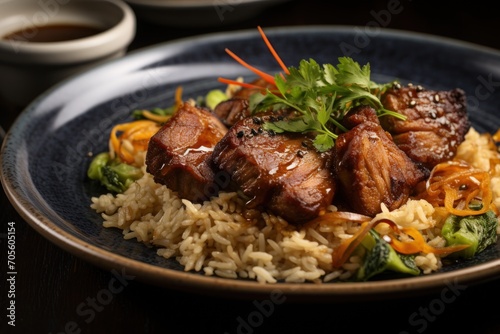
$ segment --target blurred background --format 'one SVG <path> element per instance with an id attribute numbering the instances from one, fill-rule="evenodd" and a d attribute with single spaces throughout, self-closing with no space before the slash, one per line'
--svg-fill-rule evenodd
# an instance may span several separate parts
<path id="1" fill-rule="evenodd" d="M 206 33 L 223 32 L 245 29 L 255 29 L 259 24 L 263 27 L 308 25 L 349 25 L 362 30 L 371 26 L 417 32 L 447 37 L 477 44 L 493 48 L 500 49 L 500 39 L 497 34 L 498 26 L 497 13 L 483 1 L 476 1 L 466 6 L 460 5 L 454 1 L 444 1 L 380 0 L 334 1 L 328 2 L 315 0 L 132 0 L 126 1 L 135 10 L 137 21 L 136 37 L 129 46 L 129 52 L 152 45 L 177 39 Z M 9 115 L 0 125 L 8 128 L 16 116 L 25 106 L 12 106 L 0 100 L 0 108 Z"/>

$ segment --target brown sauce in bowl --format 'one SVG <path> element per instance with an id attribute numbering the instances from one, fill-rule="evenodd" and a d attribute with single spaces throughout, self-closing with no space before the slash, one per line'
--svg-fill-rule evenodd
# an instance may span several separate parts
<path id="1" fill-rule="evenodd" d="M 88 37 L 103 32 L 103 29 L 91 26 L 66 24 L 59 24 L 57 25 L 49 25 L 37 27 L 32 27 L 19 30 L 11 33 L 3 37 L 2 39 L 23 42 L 43 43 L 68 41 Z"/>

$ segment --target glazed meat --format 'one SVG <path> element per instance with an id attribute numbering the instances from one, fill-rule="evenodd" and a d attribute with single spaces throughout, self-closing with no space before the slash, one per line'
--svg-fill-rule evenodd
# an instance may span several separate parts
<path id="1" fill-rule="evenodd" d="M 227 128 L 209 111 L 184 103 L 172 118 L 151 138 L 146 157 L 147 171 L 154 176 L 155 182 L 162 184 L 177 192 L 180 197 L 196 202 L 202 201 L 218 193 L 214 190 L 225 186 L 220 182 L 227 182 L 218 178 L 209 164 L 210 156 L 215 145 L 227 133 Z"/>
<path id="2" fill-rule="evenodd" d="M 318 153 L 312 145 L 312 140 L 303 134 L 292 133 L 276 134 L 262 129 L 263 122 L 271 120 L 273 116 L 269 114 L 257 114 L 259 115 L 243 119 L 235 124 L 215 147 L 212 156 L 213 162 L 216 167 L 230 174 L 232 182 L 248 199 L 246 204 L 247 208 L 267 209 L 280 216 L 292 224 L 299 224 L 314 218 L 326 210 L 327 206 L 331 204 L 335 190 L 335 182 L 331 172 L 332 157 L 331 152 Z"/>
<path id="3" fill-rule="evenodd" d="M 252 94 L 261 92 L 261 89 L 257 88 L 248 88 L 244 87 L 239 90 L 229 99 L 218 104 L 214 109 L 214 114 L 228 127 L 230 127 L 240 120 L 253 115 L 249 109 L 249 99 Z M 260 78 L 250 83 L 256 87 L 262 87 L 262 89 L 271 88 L 271 85 L 262 79 Z"/>
<path id="4" fill-rule="evenodd" d="M 360 113 L 353 113 L 347 120 L 349 124 L 353 126 L 351 130 L 342 134 L 337 138 L 334 153 L 335 160 L 334 168 L 338 181 L 339 190 L 345 195 L 347 206 L 355 212 L 369 216 L 374 216 L 381 211 L 382 202 L 391 210 L 396 209 L 407 201 L 416 185 L 424 179 L 425 175 L 405 153 L 395 145 L 391 137 L 380 125 L 377 117 L 370 116 L 370 111 L 375 116 L 375 111 L 369 107 L 362 107 Z"/>
<path id="5" fill-rule="evenodd" d="M 392 134 L 394 142 L 414 161 L 421 166 L 427 173 L 437 164 L 451 159 L 455 156 L 458 145 L 463 142 L 465 135 L 471 126 L 466 111 L 466 100 L 464 91 L 460 89 L 455 89 L 448 91 L 440 91 L 426 90 L 419 86 L 410 85 L 405 87 L 396 86 L 386 92 L 381 100 L 386 109 L 394 110 L 408 117 L 404 122 L 393 117 L 384 117 L 381 122 L 383 127 Z"/>
<path id="6" fill-rule="evenodd" d="M 251 116 L 251 111 L 247 108 L 249 107 L 249 103 L 248 99 L 238 98 L 232 98 L 218 104 L 214 109 L 214 114 L 228 127 L 230 127 L 240 120 L 247 117 Z"/>
<path id="7" fill-rule="evenodd" d="M 391 211 L 404 204 L 437 163 L 453 158 L 470 125 L 465 108 L 465 93 L 459 89 L 448 91 L 427 91 L 415 86 L 394 87 L 386 92 L 382 99 L 385 108 L 404 114 L 408 120 L 402 121 L 390 116 L 379 119 L 374 109 L 368 106 L 354 107 L 340 122 L 350 131 L 340 134 L 331 150 L 321 153 L 313 147 L 313 135 L 286 132 L 279 134 L 263 129 L 264 122 L 295 117 L 293 111 L 270 112 L 251 115 L 248 97 L 258 89 L 243 89 L 234 97 L 218 105 L 213 112 L 186 103 L 151 139 L 146 158 L 147 171 L 153 175 L 156 182 L 163 184 L 177 192 L 180 197 L 196 202 L 200 202 L 218 194 L 220 190 L 239 191 L 245 199 L 247 209 L 269 210 L 292 224 L 302 224 L 322 214 L 334 200 L 342 208 L 372 217 L 380 212 L 382 203 Z M 335 196 L 339 191 L 343 196 Z"/>
<path id="8" fill-rule="evenodd" d="M 367 105 L 362 105 L 353 108 L 345 115 L 341 121 L 342 125 L 348 129 L 351 129 L 360 124 L 366 122 L 370 121 L 379 124 L 379 119 L 377 115 L 375 110 L 371 107 Z"/>

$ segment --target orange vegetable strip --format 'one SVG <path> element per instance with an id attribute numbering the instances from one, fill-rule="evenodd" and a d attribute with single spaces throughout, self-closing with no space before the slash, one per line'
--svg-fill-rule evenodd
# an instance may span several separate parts
<path id="1" fill-rule="evenodd" d="M 460 245 L 440 248 L 436 248 L 428 244 L 423 237 L 423 236 L 416 228 L 410 227 L 403 228 L 399 228 L 396 223 L 388 219 L 381 219 L 374 224 L 376 225 L 379 223 L 387 223 L 395 233 L 400 233 L 402 232 L 414 239 L 412 241 L 404 242 L 397 239 L 393 235 L 388 235 L 391 240 L 390 244 L 393 248 L 393 249 L 402 254 L 430 253 L 445 255 L 467 248 L 470 245 Z"/>
<path id="2" fill-rule="evenodd" d="M 393 248 L 393 249 L 402 254 L 414 254 L 422 252 L 425 248 L 425 243 L 423 239 L 423 238 L 417 236 L 414 240 L 405 242 L 403 242 L 399 240 L 392 236 L 388 236 L 390 237 L 390 244 Z M 412 232 L 407 232 L 410 233 Z"/>
<path id="3" fill-rule="evenodd" d="M 160 128 L 156 122 L 148 120 L 140 120 L 116 125 L 112 130 L 110 136 L 110 145 L 115 153 L 125 162 L 130 163 L 134 162 L 134 158 L 127 150 L 123 148 L 122 140 L 127 139 L 134 148 L 135 149 L 144 149 L 151 136 Z M 122 133 L 118 137 L 118 132 Z M 137 141 L 133 141 L 135 137 Z"/>
<path id="4" fill-rule="evenodd" d="M 218 78 L 218 81 L 222 83 L 236 85 L 246 88 L 252 89 L 256 89 L 263 90 L 264 88 L 260 86 L 255 85 L 248 83 L 241 82 L 234 80 L 222 78 Z"/>
<path id="5" fill-rule="evenodd" d="M 289 70 L 288 69 L 280 57 L 277 53 L 265 34 L 264 33 L 263 29 L 259 26 L 257 27 L 262 37 L 268 48 L 280 66 L 286 74 L 290 74 Z"/>
<path id="6" fill-rule="evenodd" d="M 360 229 L 355 233 L 353 237 L 343 240 L 340 245 L 335 251 L 332 255 L 332 264 L 333 268 L 340 268 L 347 260 L 355 249 L 361 242 L 365 236 L 374 225 L 369 222 L 365 222 L 361 224 Z"/>
<path id="7" fill-rule="evenodd" d="M 348 239 L 343 240 L 340 245 L 332 255 L 332 266 L 335 268 L 339 268 L 344 264 L 355 249 L 361 242 L 370 229 L 381 223 L 387 223 L 395 233 L 404 233 L 411 237 L 413 240 L 404 242 L 399 240 L 393 235 L 387 235 L 390 239 L 389 243 L 393 248 L 393 249 L 402 254 L 433 253 L 443 255 L 447 255 L 451 253 L 459 251 L 469 247 L 469 245 L 459 245 L 440 248 L 436 248 L 428 244 L 421 233 L 414 227 L 399 228 L 396 223 L 388 219 L 381 219 L 374 222 L 364 222 L 354 236 Z"/>
<path id="8" fill-rule="evenodd" d="M 137 132 L 130 135 L 129 138 L 132 142 L 139 142 L 143 141 L 148 140 L 150 139 L 153 134 L 154 136 L 155 131 L 148 131 L 144 132 Z"/>
<path id="9" fill-rule="evenodd" d="M 167 121 L 171 116 L 167 115 L 168 116 L 161 116 L 153 113 L 147 110 L 143 110 L 142 112 L 143 116 L 149 119 L 159 123 L 163 123 Z"/>
<path id="10" fill-rule="evenodd" d="M 484 213 L 489 209 L 493 195 L 490 188 L 490 178 L 488 172 L 480 171 L 466 164 L 457 162 L 448 162 L 437 165 L 433 170 L 429 179 L 428 189 L 422 197 L 435 206 L 439 206 L 444 205 L 449 212 L 459 216 L 472 215 L 478 215 Z M 475 199 L 483 201 L 483 208 L 480 210 L 470 210 L 469 207 L 470 202 Z M 458 200 L 462 203 L 460 209 L 456 206 Z"/>
<path id="11" fill-rule="evenodd" d="M 123 124 L 119 124 L 113 127 L 113 128 L 110 134 L 110 139 L 111 145 L 114 151 L 114 152 L 118 153 L 120 150 L 120 141 L 118 138 L 117 132 L 124 131 L 130 126 L 127 122 Z"/>
<path id="12" fill-rule="evenodd" d="M 177 111 L 181 106 L 183 102 L 182 98 L 182 94 L 183 90 L 182 86 L 178 86 L 175 92 L 175 111 Z"/>
<path id="13" fill-rule="evenodd" d="M 443 255 L 445 255 L 462 250 L 469 247 L 469 245 L 459 245 L 440 248 L 436 248 L 427 244 L 422 235 L 418 230 L 412 227 L 406 227 L 408 228 L 403 228 L 399 231 L 408 234 L 414 241 L 404 242 L 400 241 L 390 235 L 391 241 L 390 243 L 393 248 L 400 253 L 404 254 L 429 253 L 433 253 Z"/>
<path id="14" fill-rule="evenodd" d="M 250 65 L 243 60 L 231 51 L 230 50 L 226 48 L 225 51 L 234 59 L 243 66 L 250 70 L 258 75 L 267 82 L 271 84 L 275 85 L 274 77 Z"/>
<path id="15" fill-rule="evenodd" d="M 328 212 L 310 221 L 309 224 L 334 225 L 349 221 L 350 222 L 361 222 L 368 224 L 371 219 L 371 217 L 351 212 L 338 211 L 334 212 Z M 335 267 L 340 267 L 347 259 L 362 239 L 360 236 L 368 232 L 363 230 L 363 225 L 356 235 L 351 238 L 342 241 L 341 245 L 337 248 L 336 252 L 332 256 L 332 262 Z"/>

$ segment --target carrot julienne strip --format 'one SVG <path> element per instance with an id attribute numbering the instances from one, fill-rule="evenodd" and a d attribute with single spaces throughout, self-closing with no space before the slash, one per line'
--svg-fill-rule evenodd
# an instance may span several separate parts
<path id="1" fill-rule="evenodd" d="M 226 48 L 225 51 L 234 59 L 243 66 L 258 75 L 267 82 L 273 85 L 275 85 L 274 77 L 250 65 L 243 60 L 231 51 L 230 50 Z"/>
<path id="2" fill-rule="evenodd" d="M 332 258 L 332 264 L 333 268 L 340 268 L 347 260 L 352 253 L 361 242 L 366 235 L 373 226 L 373 224 L 369 222 L 362 223 L 360 228 L 351 238 L 343 240 L 337 250 L 333 253 Z"/>
<path id="3" fill-rule="evenodd" d="M 468 245 L 460 245 L 438 248 L 433 247 L 426 242 L 422 234 L 414 227 L 406 227 L 400 228 L 394 221 L 387 219 L 382 219 L 374 223 L 377 225 L 380 223 L 384 223 L 388 224 L 393 232 L 399 234 L 404 233 L 413 239 L 410 241 L 400 241 L 393 234 L 389 234 L 390 241 L 389 243 L 393 249 L 402 254 L 433 253 L 441 255 L 445 255 L 462 250 L 470 246 Z"/>
<path id="4" fill-rule="evenodd" d="M 127 149 L 127 145 L 123 145 L 123 142 L 128 141 L 134 150 L 145 150 L 152 135 L 154 135 L 159 128 L 159 124 L 153 121 L 147 120 L 140 120 L 116 125 L 112 130 L 110 136 L 110 151 L 118 155 L 118 157 L 127 163 L 134 163 L 134 156 Z"/>
<path id="5" fill-rule="evenodd" d="M 459 216 L 474 215 L 482 214 L 489 210 L 492 202 L 493 196 L 490 186 L 490 176 L 488 172 L 479 170 L 462 162 L 448 162 L 441 163 L 434 167 L 429 178 L 426 191 L 419 196 L 429 202 L 435 207 L 444 206 L 449 213 Z M 481 201 L 484 204 L 480 210 L 473 210 L 469 208 L 469 204 L 476 199 Z"/>
<path id="6" fill-rule="evenodd" d="M 257 27 L 261 35 L 269 50 L 280 66 L 286 74 L 290 74 L 289 70 L 288 69 L 270 42 L 264 32 L 260 26 Z"/>
<path id="7" fill-rule="evenodd" d="M 178 86 L 176 89 L 175 94 L 175 111 L 179 110 L 183 103 L 182 95 L 183 91 L 183 90 L 182 86 Z"/>
<path id="8" fill-rule="evenodd" d="M 454 252 L 462 250 L 470 246 L 468 245 L 460 245 L 437 248 L 430 245 L 426 242 L 422 234 L 415 228 L 411 227 L 399 228 L 396 223 L 388 219 L 381 219 L 377 221 L 368 222 L 366 221 L 362 223 L 360 229 L 351 238 L 343 240 L 332 256 L 332 265 L 334 268 L 338 268 L 342 266 L 356 248 L 362 241 L 370 229 L 381 223 L 385 223 L 389 225 L 391 229 L 394 233 L 387 235 L 390 239 L 389 243 L 394 250 L 402 254 L 433 253 L 445 256 Z M 402 233 L 408 235 L 413 240 L 409 241 L 401 241 L 396 238 L 395 234 L 400 234 Z"/>
<path id="9" fill-rule="evenodd" d="M 157 115 L 153 113 L 148 110 L 143 110 L 142 112 L 143 116 L 150 120 L 152 120 L 158 123 L 163 123 L 167 121 L 171 116 L 170 115 L 164 116 Z"/>
<path id="10" fill-rule="evenodd" d="M 240 86 L 245 88 L 262 90 L 264 88 L 262 87 L 248 83 L 246 83 L 234 80 L 223 78 L 218 78 L 218 81 L 222 83 Z"/>

